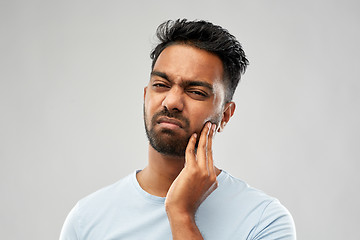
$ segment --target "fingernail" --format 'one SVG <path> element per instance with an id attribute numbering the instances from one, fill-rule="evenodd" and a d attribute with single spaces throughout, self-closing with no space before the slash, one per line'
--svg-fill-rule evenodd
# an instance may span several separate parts
<path id="1" fill-rule="evenodd" d="M 212 124 L 211 122 L 208 122 L 208 127 L 210 131 Z"/>
<path id="2" fill-rule="evenodd" d="M 196 139 L 197 137 L 197 133 L 194 133 L 193 135 Z"/>

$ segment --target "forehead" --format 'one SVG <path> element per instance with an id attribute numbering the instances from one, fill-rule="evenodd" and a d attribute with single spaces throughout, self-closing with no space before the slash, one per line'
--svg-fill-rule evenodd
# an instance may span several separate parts
<path id="1" fill-rule="evenodd" d="M 153 71 L 163 72 L 172 80 L 201 81 L 205 81 L 213 85 L 216 84 L 223 84 L 223 66 L 222 62 L 219 57 L 214 54 L 198 48 L 191 46 L 183 44 L 176 44 L 165 48 L 159 56 L 154 66 Z"/>

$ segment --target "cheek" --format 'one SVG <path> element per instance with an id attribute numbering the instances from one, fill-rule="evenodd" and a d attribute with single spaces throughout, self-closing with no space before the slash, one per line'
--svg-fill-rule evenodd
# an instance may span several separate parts
<path id="1" fill-rule="evenodd" d="M 162 103 L 162 96 L 160 96 L 156 94 L 152 94 L 150 93 L 152 92 L 148 91 L 144 99 L 144 117 L 148 124 L 151 124 L 151 121 L 154 115 L 155 114 L 162 110 L 163 110 Z"/>
<path id="2" fill-rule="evenodd" d="M 145 98 L 144 100 L 144 104 L 147 115 L 151 114 L 154 110 L 154 107 L 156 102 L 154 98 L 154 97 L 150 96 L 152 95 L 148 93 Z"/>
<path id="3" fill-rule="evenodd" d="M 214 118 L 214 115 L 211 115 L 212 112 L 210 111 L 206 111 L 206 108 L 201 108 L 198 112 L 197 110 L 197 114 L 192 114 L 191 119 L 192 119 L 191 124 L 191 126 L 194 132 L 200 133 L 206 123 L 209 121 L 213 122 Z M 207 109 L 209 109 L 208 107 Z"/>
<path id="4" fill-rule="evenodd" d="M 149 122 L 150 124 L 151 117 L 153 113 L 152 106 L 153 105 L 151 101 L 150 102 L 148 97 L 146 97 L 144 101 L 144 117 L 148 124 Z"/>
<path id="5" fill-rule="evenodd" d="M 153 111 L 152 110 L 157 108 L 161 108 L 163 101 L 164 96 L 160 94 L 154 94 L 150 91 L 148 89 L 148 92 L 145 97 L 144 100 L 144 102 L 146 106 L 149 111 Z"/>
<path id="6" fill-rule="evenodd" d="M 207 107 L 209 108 L 202 108 L 202 110 L 200 110 L 198 114 L 194 115 L 193 116 L 192 118 L 194 122 L 194 127 L 197 131 L 201 131 L 201 130 L 206 123 L 210 121 L 211 122 L 217 124 L 218 126 L 222 118 L 222 114 L 221 109 L 214 109 L 211 107 Z"/>

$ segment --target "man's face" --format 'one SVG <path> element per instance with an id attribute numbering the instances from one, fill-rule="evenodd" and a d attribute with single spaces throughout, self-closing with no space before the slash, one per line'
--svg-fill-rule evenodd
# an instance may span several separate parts
<path id="1" fill-rule="evenodd" d="M 152 147 L 157 151 L 163 154 L 181 157 L 185 155 L 185 150 L 190 136 L 194 133 L 200 133 L 205 123 L 210 121 L 218 125 L 222 118 L 224 106 L 225 87 L 222 79 L 223 75 L 223 66 L 219 57 L 206 51 L 187 45 L 179 45 L 170 46 L 164 49 L 158 58 L 154 66 L 148 86 L 144 89 L 144 117 L 146 132 Z"/>

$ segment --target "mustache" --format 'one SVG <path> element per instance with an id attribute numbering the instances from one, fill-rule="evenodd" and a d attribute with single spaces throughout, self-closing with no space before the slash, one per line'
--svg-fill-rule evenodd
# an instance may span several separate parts
<path id="1" fill-rule="evenodd" d="M 164 108 L 164 109 L 154 114 L 152 118 L 152 125 L 154 125 L 156 124 L 156 120 L 161 117 L 166 117 L 175 119 L 181 122 L 182 123 L 184 128 L 188 128 L 190 124 L 190 121 L 185 117 L 180 113 L 182 112 L 170 112 L 168 109 Z"/>

